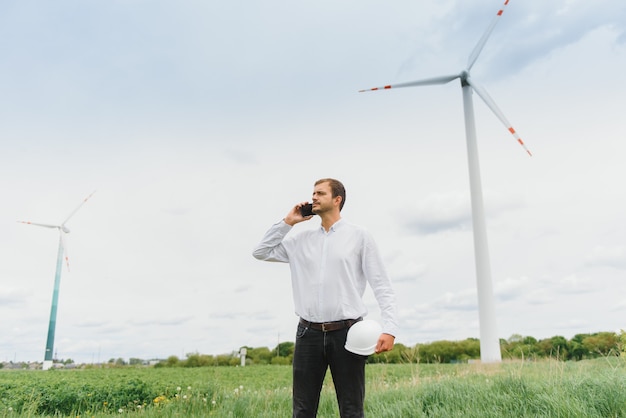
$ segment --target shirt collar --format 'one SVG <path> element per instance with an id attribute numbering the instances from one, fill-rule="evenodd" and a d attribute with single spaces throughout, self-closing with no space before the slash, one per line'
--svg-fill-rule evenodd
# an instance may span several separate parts
<path id="1" fill-rule="evenodd" d="M 328 232 L 334 232 L 344 224 L 343 218 L 341 218 L 337 221 L 330 227 Z M 326 232 L 323 226 L 320 223 L 320 228 L 319 226 L 320 231 L 325 232 Z"/>

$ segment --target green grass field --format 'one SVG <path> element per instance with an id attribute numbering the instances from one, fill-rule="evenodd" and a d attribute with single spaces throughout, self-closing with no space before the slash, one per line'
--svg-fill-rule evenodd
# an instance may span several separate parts
<path id="1" fill-rule="evenodd" d="M 367 366 L 366 416 L 373 418 L 430 417 L 626 417 L 626 362 L 617 356 L 577 362 L 549 360 L 538 362 L 508 362 L 497 365 L 463 364 L 424 365 L 412 364 L 372 364 Z M 152 417 L 289 417 L 291 413 L 291 366 L 266 366 L 182 368 L 124 368 L 40 371 L 0 371 L 0 417 L 102 417 L 126 415 Z M 339 417 L 331 382 L 328 375 L 320 404 L 319 417 Z"/>

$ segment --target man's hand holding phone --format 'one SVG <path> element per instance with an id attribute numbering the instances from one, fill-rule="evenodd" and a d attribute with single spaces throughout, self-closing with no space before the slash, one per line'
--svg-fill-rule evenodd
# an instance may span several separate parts
<path id="1" fill-rule="evenodd" d="M 287 215 L 284 220 L 288 224 L 292 226 L 300 222 L 311 219 L 313 215 L 315 215 L 312 211 L 312 204 L 307 202 L 303 202 L 293 207 L 291 211 Z"/>

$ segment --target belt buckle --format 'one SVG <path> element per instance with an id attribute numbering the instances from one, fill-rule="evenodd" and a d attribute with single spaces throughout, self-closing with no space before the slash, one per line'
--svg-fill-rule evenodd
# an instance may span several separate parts
<path id="1" fill-rule="evenodd" d="M 328 330 L 326 328 L 327 323 L 326 325 L 326 323 L 322 323 L 321 326 L 321 330 L 324 332 L 328 332 Z"/>

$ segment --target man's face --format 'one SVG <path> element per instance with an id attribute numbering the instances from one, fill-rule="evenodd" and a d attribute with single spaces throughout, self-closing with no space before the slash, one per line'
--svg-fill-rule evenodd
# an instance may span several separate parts
<path id="1" fill-rule="evenodd" d="M 324 182 L 315 186 L 312 197 L 313 208 L 313 212 L 317 214 L 333 210 L 336 201 L 338 202 L 340 198 L 338 197 L 333 199 L 332 195 L 332 191 L 330 186 L 328 182 Z"/>

